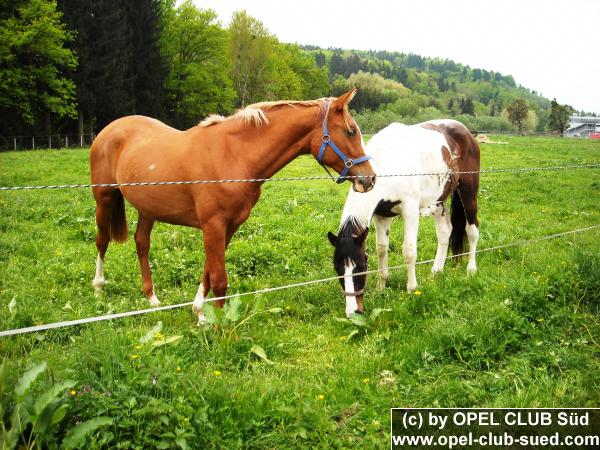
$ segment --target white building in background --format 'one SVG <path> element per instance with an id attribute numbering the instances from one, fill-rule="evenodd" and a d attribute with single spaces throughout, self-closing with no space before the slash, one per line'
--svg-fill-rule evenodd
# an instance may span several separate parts
<path id="1" fill-rule="evenodd" d="M 588 117 L 572 116 L 570 119 L 570 123 L 569 127 L 564 134 L 566 137 L 589 138 L 600 139 L 600 117 Z"/>

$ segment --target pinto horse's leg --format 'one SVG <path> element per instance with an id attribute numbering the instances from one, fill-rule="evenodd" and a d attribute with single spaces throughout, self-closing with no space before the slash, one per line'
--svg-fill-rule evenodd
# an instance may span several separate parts
<path id="1" fill-rule="evenodd" d="M 390 228 L 393 218 L 374 215 L 373 217 L 376 227 L 376 243 L 378 262 L 377 289 L 384 289 L 389 276 L 388 265 L 389 239 L 389 234 Z"/>
<path id="2" fill-rule="evenodd" d="M 467 223 L 465 228 L 469 244 L 469 252 L 467 268 L 467 274 L 473 274 L 477 271 L 476 260 L 476 250 L 479 237 L 478 223 L 477 213 L 478 209 L 477 200 L 477 195 L 478 179 L 476 182 L 471 184 L 466 184 L 459 187 L 462 201 L 464 206 L 466 219 Z"/>
<path id="3" fill-rule="evenodd" d="M 154 291 L 149 262 L 150 235 L 155 221 L 140 214 L 139 215 L 135 236 L 136 248 L 140 264 L 143 288 L 144 292 L 152 307 L 160 305 L 160 303 Z"/>
<path id="4" fill-rule="evenodd" d="M 436 232 L 438 243 L 437 251 L 432 269 L 433 274 L 443 271 L 448 251 L 450 237 L 452 230 L 452 226 L 449 215 L 443 205 L 440 205 L 433 216 L 435 222 Z"/>
<path id="5" fill-rule="evenodd" d="M 417 285 L 415 265 L 417 256 L 417 240 L 419 224 L 419 206 L 418 201 L 411 200 L 405 202 L 402 210 L 404 223 L 404 229 L 403 252 L 404 260 L 407 267 L 407 291 L 412 292 L 416 289 Z"/>

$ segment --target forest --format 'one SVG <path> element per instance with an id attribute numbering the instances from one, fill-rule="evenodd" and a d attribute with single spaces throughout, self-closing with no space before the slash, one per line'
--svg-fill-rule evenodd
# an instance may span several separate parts
<path id="1" fill-rule="evenodd" d="M 190 0 L 177 3 L 172 0 L 16 0 L 0 5 L 0 141 L 10 137 L 60 134 L 93 135 L 116 118 L 133 114 L 155 117 L 176 128 L 189 128 L 211 113 L 226 114 L 253 102 L 281 99 L 308 99 L 339 94 L 353 85 L 360 89 L 352 105 L 362 132 L 373 133 L 394 121 L 410 123 L 451 116 L 462 121 L 473 130 L 519 132 L 523 133 L 563 131 L 573 109 L 517 84 L 512 76 L 468 66 L 449 60 L 395 52 L 323 48 L 307 45 L 281 43 L 259 20 L 242 11 L 235 12 L 226 28 L 220 23 L 214 11 L 199 8 Z"/>

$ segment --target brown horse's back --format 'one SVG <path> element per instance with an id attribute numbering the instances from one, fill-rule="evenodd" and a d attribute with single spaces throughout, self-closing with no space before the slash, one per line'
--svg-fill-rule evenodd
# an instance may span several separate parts
<path id="1" fill-rule="evenodd" d="M 90 155 L 91 174 L 93 183 L 117 183 L 117 176 L 118 162 L 124 150 L 140 144 L 140 138 L 146 136 L 146 141 L 153 141 L 157 139 L 168 139 L 169 135 L 175 135 L 181 132 L 164 124 L 157 120 L 143 116 L 128 116 L 113 121 L 100 132 L 92 144 Z"/>
<path id="2" fill-rule="evenodd" d="M 92 183 L 123 183 L 177 181 L 189 179 L 185 165 L 193 164 L 189 156 L 184 154 L 190 150 L 189 140 L 184 139 L 190 132 L 183 132 L 170 127 L 157 120 L 142 116 L 129 116 L 117 120 L 108 125 L 96 138 L 91 148 L 90 161 Z M 123 186 L 119 188 L 95 188 L 94 193 L 97 201 L 100 194 L 117 190 L 143 215 L 149 218 L 171 223 L 199 227 L 195 211 L 195 206 L 190 194 L 190 187 L 185 185 L 163 185 L 161 186 Z"/>

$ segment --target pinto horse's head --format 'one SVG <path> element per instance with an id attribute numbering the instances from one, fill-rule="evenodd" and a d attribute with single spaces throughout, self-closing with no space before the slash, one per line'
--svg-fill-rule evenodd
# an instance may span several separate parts
<path id="1" fill-rule="evenodd" d="M 356 94 L 358 89 L 354 88 L 337 98 L 327 101 L 325 109 L 323 121 L 316 136 L 312 141 L 311 152 L 320 164 L 331 168 L 340 174 L 339 183 L 350 179 L 353 184 L 353 189 L 357 192 L 367 192 L 374 186 L 376 175 L 369 161 L 370 157 L 366 155 L 361 132 L 357 124 L 349 112 L 348 104 Z M 358 178 L 343 178 L 347 176 Z"/>
<path id="2" fill-rule="evenodd" d="M 364 227 L 356 222 L 349 220 L 340 228 L 339 235 L 335 236 L 332 232 L 327 233 L 330 242 L 335 249 L 333 260 L 335 270 L 339 276 L 344 278 L 339 279 L 346 301 L 346 306 L 345 311 L 347 318 L 353 313 L 363 314 L 364 310 L 364 304 L 363 299 L 367 276 L 363 272 L 367 271 L 367 256 L 365 248 L 366 239 L 368 234 L 368 227 Z"/>

